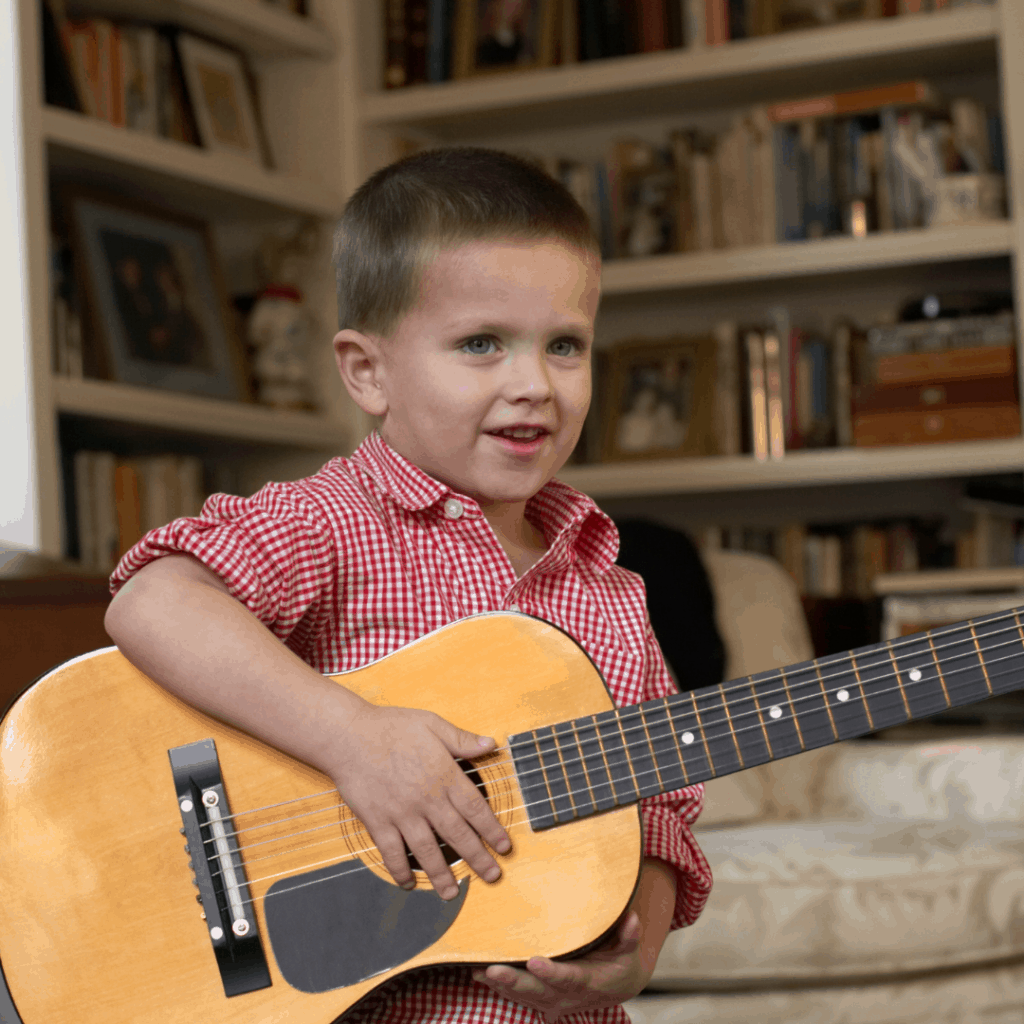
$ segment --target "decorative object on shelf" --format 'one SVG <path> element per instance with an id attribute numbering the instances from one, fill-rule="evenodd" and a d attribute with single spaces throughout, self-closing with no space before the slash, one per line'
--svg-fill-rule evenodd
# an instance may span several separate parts
<path id="1" fill-rule="evenodd" d="M 299 290 L 291 285 L 271 285 L 262 290 L 250 314 L 247 325 L 247 338 L 253 350 L 252 368 L 257 387 L 257 398 L 260 403 L 279 408 L 310 409 L 307 356 L 312 321 Z"/>
<path id="2" fill-rule="evenodd" d="M 116 381 L 218 398 L 248 400 L 241 347 L 232 327 L 233 323 L 206 228 L 200 223 L 89 194 L 72 192 L 65 195 L 76 262 L 88 307 L 97 372 Z"/>
<path id="3" fill-rule="evenodd" d="M 641 458 L 714 454 L 714 389 L 716 342 L 710 339 L 673 338 L 662 340 L 637 340 L 620 343 L 609 353 L 604 422 L 603 459 L 607 461 Z"/>
<path id="4" fill-rule="evenodd" d="M 555 0 L 458 0 L 455 23 L 453 77 L 464 78 L 483 73 L 530 69 L 551 66 L 554 60 L 557 10 Z"/>
<path id="5" fill-rule="evenodd" d="M 882 640 L 888 641 L 919 632 L 949 625 L 961 621 L 961 615 L 976 617 L 1016 608 L 1020 606 L 1022 599 L 1022 591 L 1005 589 L 1002 593 L 948 594 L 941 596 L 937 593 L 919 596 L 900 595 L 885 597 L 883 603 Z"/>
<path id="6" fill-rule="evenodd" d="M 308 361 L 309 341 L 315 330 L 315 323 L 304 301 L 300 285 L 309 276 L 321 242 L 321 230 L 317 220 L 302 220 L 291 234 L 271 233 L 264 237 L 256 253 L 257 273 L 261 288 L 247 320 L 246 332 L 251 351 L 251 362 L 258 402 L 278 408 L 312 409 Z"/>
<path id="7" fill-rule="evenodd" d="M 261 141 L 261 131 L 248 74 L 242 57 L 238 52 L 183 33 L 176 38 L 183 72 L 203 146 L 217 152 L 237 155 L 261 166 L 264 162 Z"/>
<path id="8" fill-rule="evenodd" d="M 928 222 L 929 227 L 959 225 L 997 221 L 1005 219 L 1005 180 L 1004 175 L 988 174 L 956 174 L 939 179 L 935 182 L 933 210 Z"/>

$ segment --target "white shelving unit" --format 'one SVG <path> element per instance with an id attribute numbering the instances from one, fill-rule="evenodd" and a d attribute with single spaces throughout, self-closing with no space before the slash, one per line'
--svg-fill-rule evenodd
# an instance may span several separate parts
<path id="1" fill-rule="evenodd" d="M 224 42 L 245 52 L 261 84 L 263 115 L 276 169 L 268 170 L 231 157 L 122 129 L 99 120 L 44 105 L 38 0 L 15 0 L 20 37 L 30 328 L 32 340 L 32 393 L 39 545 L 44 554 L 61 555 L 63 541 L 62 442 L 73 447 L 107 445 L 130 452 L 141 437 L 148 444 L 201 452 L 208 462 L 229 461 L 245 489 L 258 487 L 265 479 L 297 477 L 352 447 L 352 409 L 333 382 L 329 341 L 336 317 L 333 278 L 327 258 L 330 230 L 345 201 L 344 69 L 339 40 L 339 7 L 331 0 L 316 5 L 309 19 L 251 0 L 72 0 L 69 13 L 170 23 Z M 52 371 L 49 283 L 50 189 L 65 184 L 93 187 L 208 222 L 215 240 L 234 240 L 233 251 L 219 253 L 229 281 L 261 233 L 308 217 L 323 222 L 324 252 L 305 292 L 323 337 L 313 361 L 320 413 L 285 412 L 250 403 L 228 402 L 98 380 L 63 378 Z"/>
<path id="2" fill-rule="evenodd" d="M 494 145 L 555 155 L 598 156 L 608 140 L 622 134 L 663 138 L 665 129 L 759 103 L 817 95 L 916 78 L 961 81 L 988 75 L 1001 102 L 1005 127 L 1011 218 L 1005 222 L 740 249 L 667 255 L 605 264 L 598 345 L 626 336 L 701 334 L 731 301 L 748 314 L 751 303 L 761 302 L 762 313 L 798 294 L 801 305 L 855 312 L 866 291 L 894 296 L 905 278 L 908 293 L 934 272 L 956 282 L 961 274 L 976 279 L 997 270 L 1002 284 L 1012 283 L 1021 310 L 1024 279 L 1024 95 L 1024 0 L 1004 0 L 929 14 L 845 24 L 704 48 L 629 56 L 603 61 L 387 91 L 380 88 L 381 18 L 378 3 L 350 6 L 359 59 L 359 76 L 351 103 L 361 155 L 359 178 L 392 159 L 397 140 Z M 1016 439 L 903 448 L 799 451 L 765 464 L 746 457 L 651 461 L 565 468 L 560 476 L 610 505 L 626 501 L 633 510 L 646 498 L 676 496 L 692 516 L 713 509 L 717 494 L 757 491 L 759 505 L 774 502 L 782 515 L 800 515 L 787 505 L 787 493 L 810 487 L 850 484 L 896 489 L 918 482 L 1024 469 L 1024 440 Z"/>

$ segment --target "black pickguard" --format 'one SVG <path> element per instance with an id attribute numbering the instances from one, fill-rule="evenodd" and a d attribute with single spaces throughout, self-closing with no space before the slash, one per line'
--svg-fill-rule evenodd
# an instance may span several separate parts
<path id="1" fill-rule="evenodd" d="M 264 903 L 269 940 L 280 971 L 288 983 L 302 992 L 317 993 L 354 984 L 400 965 L 435 942 L 448 930 L 460 911 L 468 890 L 468 877 L 459 882 L 459 897 L 443 902 L 431 889 L 406 891 L 380 878 L 362 863 L 349 861 L 279 880 L 268 890 Z"/>

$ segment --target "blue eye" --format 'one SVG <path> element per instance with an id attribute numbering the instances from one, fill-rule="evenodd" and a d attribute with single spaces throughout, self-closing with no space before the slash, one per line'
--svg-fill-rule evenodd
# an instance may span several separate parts
<path id="1" fill-rule="evenodd" d="M 492 338 L 485 336 L 477 336 L 464 342 L 462 346 L 463 350 L 471 354 L 480 354 L 478 355 L 490 354 L 494 346 L 494 342 Z"/>
<path id="2" fill-rule="evenodd" d="M 581 350 L 582 346 L 576 339 L 568 338 L 560 338 L 552 342 L 548 349 L 556 356 L 567 357 L 574 355 Z"/>

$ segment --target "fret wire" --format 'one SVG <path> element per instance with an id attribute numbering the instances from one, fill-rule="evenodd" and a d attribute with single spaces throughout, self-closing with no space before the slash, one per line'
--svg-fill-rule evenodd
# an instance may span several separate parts
<path id="1" fill-rule="evenodd" d="M 785 671 L 780 668 L 780 673 L 785 691 L 787 700 L 790 706 L 791 716 L 797 731 L 798 737 L 802 750 L 806 750 L 806 745 L 798 716 L 796 712 L 788 681 Z"/>
<path id="2" fill-rule="evenodd" d="M 696 691 L 690 691 L 690 696 L 692 700 L 696 720 L 705 748 L 709 768 L 712 775 L 717 775 L 707 738 L 701 721 L 700 714 L 696 699 Z"/>
<path id="3" fill-rule="evenodd" d="M 647 743 L 651 751 L 651 758 L 657 778 L 659 786 L 663 786 L 664 784 L 660 768 L 657 761 L 656 750 L 654 746 L 646 719 L 646 715 L 643 704 L 639 704 L 641 723 L 643 727 Z"/>
<path id="4" fill-rule="evenodd" d="M 901 677 L 899 669 L 890 641 L 886 640 L 885 642 L 888 655 L 893 666 L 893 670 L 896 681 L 899 688 L 908 720 L 913 720 L 915 716 L 912 712 L 910 706 Z"/>
<path id="5" fill-rule="evenodd" d="M 635 780 L 637 776 L 629 750 L 629 743 L 625 735 L 625 731 L 623 727 L 621 715 L 616 708 L 615 719 L 616 723 L 623 742 L 623 749 L 628 767 L 631 780 Z M 635 782 L 633 784 L 639 797 L 639 788 Z M 642 710 L 641 712 L 641 721 L 642 719 Z"/>
<path id="6" fill-rule="evenodd" d="M 684 779 L 687 785 L 689 784 L 689 775 L 684 755 L 679 744 L 677 730 L 676 730 L 668 695 L 661 699 L 665 707 L 667 719 L 669 726 L 669 732 L 675 746 L 683 773 Z"/>
<path id="7" fill-rule="evenodd" d="M 757 712 L 769 755 L 769 759 L 774 760 L 774 754 L 767 728 L 754 683 L 753 674 L 747 677 L 750 681 L 750 687 L 755 707 Z"/>
<path id="8" fill-rule="evenodd" d="M 949 695 L 944 673 L 943 672 L 940 660 L 933 640 L 932 631 L 927 631 L 926 635 L 927 637 L 938 677 L 942 688 L 944 697 L 948 707 L 952 707 L 951 699 Z"/>
<path id="9" fill-rule="evenodd" d="M 558 814 L 544 761 L 543 754 L 537 734 L 537 730 L 531 730 L 531 732 L 537 752 L 538 761 L 541 772 L 541 777 L 548 795 L 548 800 L 550 804 L 552 816 L 557 822 Z"/>
<path id="10" fill-rule="evenodd" d="M 867 692 L 860 675 L 860 671 L 854 654 L 850 651 L 850 660 L 853 667 L 854 674 L 857 681 L 870 730 L 874 731 L 875 727 L 871 712 L 867 698 Z"/>
<path id="11" fill-rule="evenodd" d="M 722 705 L 731 734 L 741 768 L 745 767 L 745 763 L 736 733 L 733 726 L 732 717 L 729 710 L 729 704 L 722 682 L 718 686 L 722 696 Z"/>
<path id="12" fill-rule="evenodd" d="M 615 783 L 607 757 L 607 755 L 596 715 L 592 715 L 591 718 L 598 743 L 602 759 L 608 779 L 610 789 L 614 803 L 618 805 L 618 796 L 615 789 Z"/>
<path id="13" fill-rule="evenodd" d="M 569 776 L 562 753 L 561 747 L 555 727 L 552 727 L 552 738 L 555 750 L 565 778 L 567 793 L 573 813 L 574 819 L 580 816 L 573 793 L 573 788 L 569 780 Z"/>
<path id="14" fill-rule="evenodd" d="M 582 767 L 586 786 L 591 796 L 591 801 L 596 810 L 596 794 L 592 785 L 589 771 L 587 765 L 583 745 L 578 733 L 575 720 L 571 720 L 569 724 L 572 730 L 575 740 L 577 748 L 580 752 L 579 760 Z"/>
<path id="15" fill-rule="evenodd" d="M 973 623 L 968 623 L 973 641 L 976 649 L 980 665 L 982 670 L 990 696 L 994 693 L 978 640 Z"/>
<path id="16" fill-rule="evenodd" d="M 822 694 L 824 704 L 834 736 L 838 740 L 839 736 L 834 719 L 828 692 L 827 692 L 818 662 L 817 657 L 812 661 Z"/>
<path id="17" fill-rule="evenodd" d="M 1021 636 L 1022 646 L 1024 646 L 1024 628 L 1022 626 L 1018 611 L 1017 609 L 1014 609 L 1013 612 L 1017 626 L 1017 629 Z"/>

